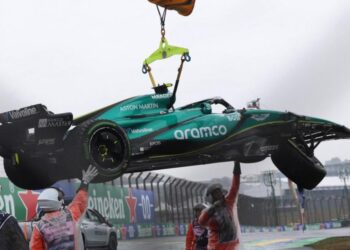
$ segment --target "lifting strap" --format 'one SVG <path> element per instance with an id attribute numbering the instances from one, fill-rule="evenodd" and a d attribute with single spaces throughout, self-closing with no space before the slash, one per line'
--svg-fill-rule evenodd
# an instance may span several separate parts
<path id="1" fill-rule="evenodd" d="M 153 74 L 152 75 L 150 64 L 156 61 L 165 59 L 171 57 L 175 55 L 181 55 L 181 62 L 176 79 L 176 83 L 174 91 L 173 98 L 174 99 L 178 84 L 179 83 L 183 67 L 183 64 L 186 60 L 188 63 L 191 59 L 188 49 L 171 45 L 170 46 L 165 36 L 165 24 L 166 14 L 167 8 L 164 9 L 163 13 L 159 10 L 159 6 L 157 4 L 157 10 L 159 15 L 161 27 L 161 39 L 160 44 L 158 49 L 154 51 L 151 55 L 144 60 L 142 70 L 144 74 L 148 73 L 150 80 L 154 89 L 157 87 Z"/>
<path id="2" fill-rule="evenodd" d="M 175 55 L 181 55 L 181 64 L 178 72 L 177 79 L 178 82 L 181 75 L 184 60 L 188 62 L 192 59 L 191 58 L 189 54 L 189 49 L 185 48 L 169 45 L 166 39 L 165 38 L 161 40 L 161 41 L 158 49 L 152 53 L 149 57 L 144 60 L 142 71 L 144 74 L 148 73 L 153 87 L 156 87 L 156 83 L 152 74 L 150 64 L 154 62 L 154 61 L 161 60 L 171 57 Z"/>

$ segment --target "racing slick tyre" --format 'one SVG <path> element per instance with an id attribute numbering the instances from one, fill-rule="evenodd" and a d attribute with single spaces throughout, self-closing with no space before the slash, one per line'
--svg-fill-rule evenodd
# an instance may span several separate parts
<path id="1" fill-rule="evenodd" d="M 279 149 L 277 153 L 272 154 L 271 158 L 275 166 L 286 176 L 298 185 L 310 190 L 316 187 L 322 180 L 326 174 L 326 170 L 322 164 L 315 156 L 308 154 L 302 145 L 297 145 L 292 141 L 288 140 L 283 142 L 279 145 Z"/>
<path id="2" fill-rule="evenodd" d="M 111 234 L 109 238 L 108 247 L 109 250 L 117 250 L 117 246 L 118 244 L 116 235 L 112 234 Z"/>
<path id="3" fill-rule="evenodd" d="M 31 190 L 47 188 L 53 184 L 58 180 L 54 172 L 55 167 L 47 159 L 43 158 L 31 158 L 24 154 L 14 153 L 11 158 L 4 158 L 4 168 L 7 176 L 13 184 L 21 188 Z"/>
<path id="4" fill-rule="evenodd" d="M 92 164 L 98 169 L 99 175 L 92 181 L 96 183 L 110 181 L 122 175 L 127 167 L 130 153 L 130 144 L 126 134 L 122 128 L 114 122 L 107 120 L 89 120 L 79 125 L 73 130 L 71 135 L 68 136 L 65 148 L 70 156 L 68 160 L 73 162 L 82 168 L 79 169 L 81 175 L 81 169 L 86 169 L 90 163 Z"/>

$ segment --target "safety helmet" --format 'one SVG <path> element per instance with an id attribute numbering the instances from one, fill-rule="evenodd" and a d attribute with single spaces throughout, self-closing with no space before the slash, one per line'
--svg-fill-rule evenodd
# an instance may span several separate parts
<path id="1" fill-rule="evenodd" d="M 200 203 L 196 205 L 193 207 L 194 212 L 195 211 L 201 211 L 206 208 L 205 205 L 204 205 Z"/>
<path id="2" fill-rule="evenodd" d="M 206 194 L 206 196 L 211 195 L 213 192 L 214 191 L 218 189 L 222 191 L 223 191 L 223 188 L 221 184 L 219 183 L 213 183 L 215 184 L 210 184 L 207 189 Z"/>
<path id="3" fill-rule="evenodd" d="M 46 212 L 55 211 L 59 210 L 62 207 L 63 199 L 60 200 L 59 197 L 59 193 L 57 189 L 55 188 L 48 188 L 43 191 L 40 194 L 38 198 L 38 205 L 39 209 L 41 209 Z"/>
<path id="4" fill-rule="evenodd" d="M 206 192 L 206 198 L 207 202 L 212 203 L 213 203 L 213 199 L 212 194 L 215 190 L 220 190 L 224 195 L 224 191 L 222 185 L 219 183 L 215 183 L 210 185 L 209 185 Z"/>

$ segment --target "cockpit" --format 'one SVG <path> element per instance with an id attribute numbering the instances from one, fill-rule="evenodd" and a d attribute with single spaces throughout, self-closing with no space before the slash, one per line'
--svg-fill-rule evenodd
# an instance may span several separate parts
<path id="1" fill-rule="evenodd" d="M 223 108 L 220 109 L 222 110 L 221 112 L 226 114 L 235 112 L 235 110 L 233 106 L 232 106 L 226 101 L 223 98 L 219 97 L 215 97 L 213 98 L 205 99 L 179 108 L 179 110 L 182 110 L 196 108 L 201 108 L 202 112 L 205 114 L 209 114 L 213 112 L 214 111 L 216 111 L 215 113 L 219 113 L 216 110 L 221 110 L 213 107 L 214 106 L 219 105 Z"/>

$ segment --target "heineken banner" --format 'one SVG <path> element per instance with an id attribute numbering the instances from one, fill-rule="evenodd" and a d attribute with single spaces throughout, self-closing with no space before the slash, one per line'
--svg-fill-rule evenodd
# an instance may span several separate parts
<path id="1" fill-rule="evenodd" d="M 152 223 L 154 220 L 154 197 L 152 192 L 148 191 L 124 188 L 117 187 L 106 184 L 92 184 L 89 189 L 89 201 L 88 206 L 97 210 L 113 224 L 145 223 Z"/>
<path id="2" fill-rule="evenodd" d="M 154 221 L 154 197 L 153 192 L 149 191 L 140 190 L 117 187 L 107 184 L 91 184 L 89 188 L 89 195 L 88 206 L 97 210 L 113 224 L 153 223 Z M 15 216 L 19 221 L 30 220 L 35 216 L 37 207 L 37 199 L 41 191 L 24 190 L 15 186 L 6 178 L 0 178 L 1 191 L 0 192 L 0 209 L 8 212 Z M 65 198 L 72 199 L 76 189 L 81 183 L 65 182 L 60 182 L 55 185 L 61 187 L 65 193 Z"/>

